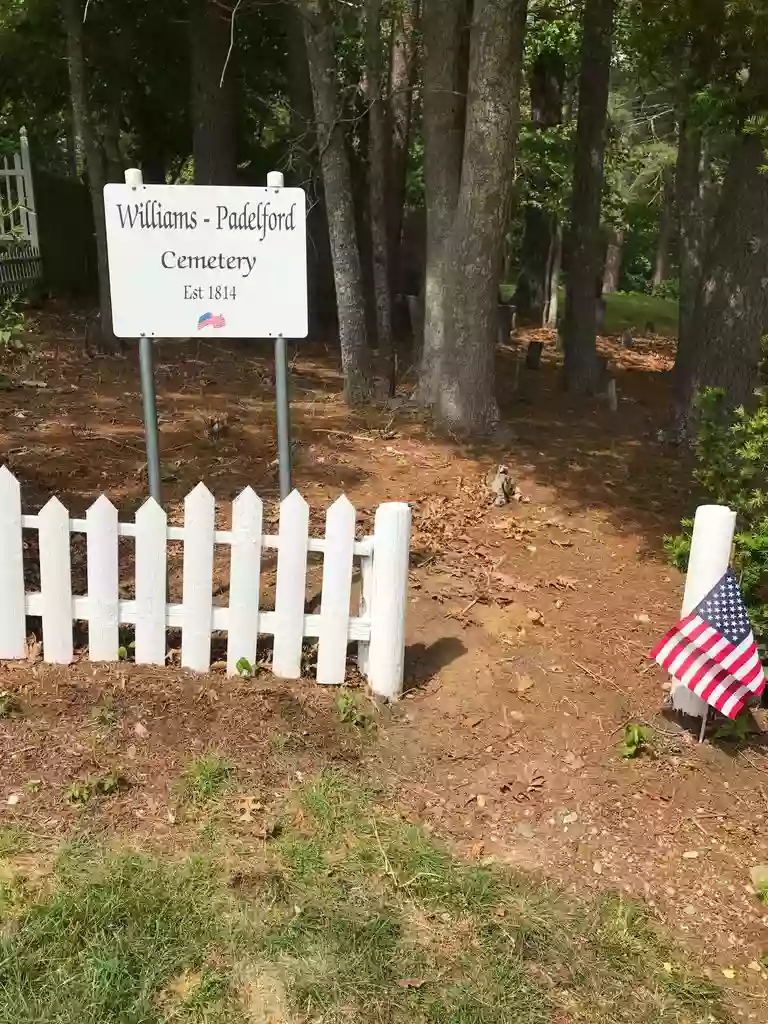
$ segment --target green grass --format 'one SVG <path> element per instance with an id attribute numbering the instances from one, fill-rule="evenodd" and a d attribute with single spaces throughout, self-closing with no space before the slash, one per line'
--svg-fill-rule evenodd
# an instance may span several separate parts
<path id="1" fill-rule="evenodd" d="M 221 796 L 228 786 L 234 773 L 234 766 L 232 762 L 215 752 L 209 752 L 192 760 L 182 774 L 180 785 L 180 791 L 182 798 L 194 804 L 204 804 Z"/>
<path id="2" fill-rule="evenodd" d="M 607 334 L 619 334 L 627 328 L 635 328 L 642 333 L 648 324 L 652 322 L 656 333 L 676 338 L 678 325 L 678 304 L 676 300 L 656 297 L 645 293 L 629 292 L 620 292 L 605 295 L 606 305 L 605 330 Z M 501 285 L 501 292 L 504 300 L 510 302 L 515 290 L 514 285 Z M 565 304 L 564 290 L 560 291 L 560 311 L 564 310 Z"/>
<path id="3" fill-rule="evenodd" d="M 697 1024 L 728 1020 L 715 987 L 691 974 L 658 937 L 642 909 L 618 897 L 580 904 L 540 881 L 493 866 L 470 866 L 453 856 L 423 832 L 380 809 L 375 798 L 338 777 L 325 775 L 308 783 L 291 796 L 275 839 L 259 850 L 230 835 L 225 867 L 199 855 L 166 864 L 150 857 L 105 852 L 82 841 L 60 856 L 53 880 L 37 893 L 22 879 L 0 905 L 0 1020 L 24 1024 L 166 1024 L 174 1021 L 210 1024 L 261 1024 L 270 1019 L 286 1024 L 562 1024 Z"/>
<path id="4" fill-rule="evenodd" d="M 676 338 L 678 323 L 678 304 L 676 300 L 657 297 L 642 293 L 614 293 L 605 296 L 606 304 L 605 330 L 607 334 L 617 334 L 630 327 L 634 327 L 642 333 L 648 324 L 653 324 L 656 333 Z"/>

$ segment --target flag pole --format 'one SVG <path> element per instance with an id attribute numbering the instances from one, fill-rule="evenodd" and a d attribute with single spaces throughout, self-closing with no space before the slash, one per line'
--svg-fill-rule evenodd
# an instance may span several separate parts
<path id="1" fill-rule="evenodd" d="M 736 517 L 736 513 L 726 506 L 716 505 L 705 505 L 698 508 L 695 515 L 682 609 L 682 617 L 690 613 L 723 577 L 729 568 Z M 698 742 L 703 742 L 708 717 L 709 705 L 678 680 L 673 679 L 671 696 L 674 710 L 702 719 Z"/>

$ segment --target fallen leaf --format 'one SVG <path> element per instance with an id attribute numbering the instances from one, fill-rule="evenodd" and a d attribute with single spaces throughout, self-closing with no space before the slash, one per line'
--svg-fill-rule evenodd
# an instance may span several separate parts
<path id="1" fill-rule="evenodd" d="M 134 733 L 138 738 L 143 739 L 147 739 L 149 735 L 149 732 L 145 725 L 141 722 L 137 722 L 134 726 Z"/>
<path id="2" fill-rule="evenodd" d="M 468 728 L 472 729 L 476 727 L 484 721 L 484 716 L 473 716 L 465 719 L 463 724 Z"/>
<path id="3" fill-rule="evenodd" d="M 537 609 L 531 608 L 527 610 L 527 616 L 530 621 L 535 624 L 540 625 L 544 625 L 544 617 L 541 611 Z"/>
<path id="4" fill-rule="evenodd" d="M 11 806 L 15 806 L 20 802 L 21 796 L 19 793 L 11 793 L 7 799 L 7 804 Z"/>
<path id="5" fill-rule="evenodd" d="M 577 588 L 578 580 L 574 578 L 566 576 L 559 576 L 553 581 L 548 581 L 546 585 L 565 590 L 576 590 Z"/>
<path id="6" fill-rule="evenodd" d="M 555 602 L 555 609 L 558 610 L 562 609 L 564 603 L 562 599 L 557 599 Z"/>
<path id="7" fill-rule="evenodd" d="M 486 805 L 486 798 L 483 794 L 478 794 L 476 798 L 476 802 L 479 808 L 484 808 Z"/>
<path id="8" fill-rule="evenodd" d="M 525 694 L 529 690 L 535 685 L 533 679 L 526 675 L 519 676 L 516 690 L 519 695 Z"/>
<path id="9" fill-rule="evenodd" d="M 563 821 L 563 825 L 568 825 L 576 823 L 578 820 L 578 815 L 575 811 L 564 816 Z"/>
<path id="10" fill-rule="evenodd" d="M 729 980 L 735 979 L 736 975 L 735 970 L 728 968 L 723 968 L 722 973 L 725 978 Z"/>
<path id="11" fill-rule="evenodd" d="M 425 984 L 424 979 L 418 978 L 408 978 L 406 979 L 400 979 L 395 983 L 402 988 L 420 988 Z"/>
<path id="12" fill-rule="evenodd" d="M 585 765 L 584 760 L 571 751 L 569 751 L 564 755 L 563 760 L 572 770 L 577 771 L 581 770 Z"/>
<path id="13" fill-rule="evenodd" d="M 642 624 L 649 624 L 651 621 L 650 617 L 646 612 L 642 612 L 633 616 L 634 620 Z"/>
<path id="14" fill-rule="evenodd" d="M 568 548 L 573 546 L 573 541 L 569 540 L 559 540 L 555 538 L 550 538 L 550 543 L 555 546 L 559 548 Z"/>
<path id="15" fill-rule="evenodd" d="M 236 809 L 240 812 L 238 820 L 241 822 L 253 822 L 253 813 L 262 809 L 262 805 L 255 796 L 245 795 L 238 798 L 236 802 Z"/>
<path id="16" fill-rule="evenodd" d="M 682 854 L 683 859 L 696 859 L 700 856 L 698 851 L 687 851 Z"/>

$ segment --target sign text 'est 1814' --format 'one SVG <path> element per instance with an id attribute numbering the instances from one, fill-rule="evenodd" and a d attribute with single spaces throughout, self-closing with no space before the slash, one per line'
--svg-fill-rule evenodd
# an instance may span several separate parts
<path id="1" fill-rule="evenodd" d="M 107 184 L 104 190 L 113 326 L 116 337 L 188 337 L 196 333 L 224 337 L 261 338 L 275 337 L 304 338 L 308 332 L 306 230 L 306 201 L 303 189 L 293 188 Z"/>

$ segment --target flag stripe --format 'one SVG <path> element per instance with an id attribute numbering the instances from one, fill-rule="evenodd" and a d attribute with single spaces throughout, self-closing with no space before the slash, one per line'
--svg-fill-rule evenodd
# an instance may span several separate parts
<path id="1" fill-rule="evenodd" d="M 649 656 L 695 694 L 730 717 L 735 718 L 751 695 L 759 695 L 765 687 L 766 681 L 746 611 L 733 573 L 730 569 L 698 605 L 661 639 Z"/>

